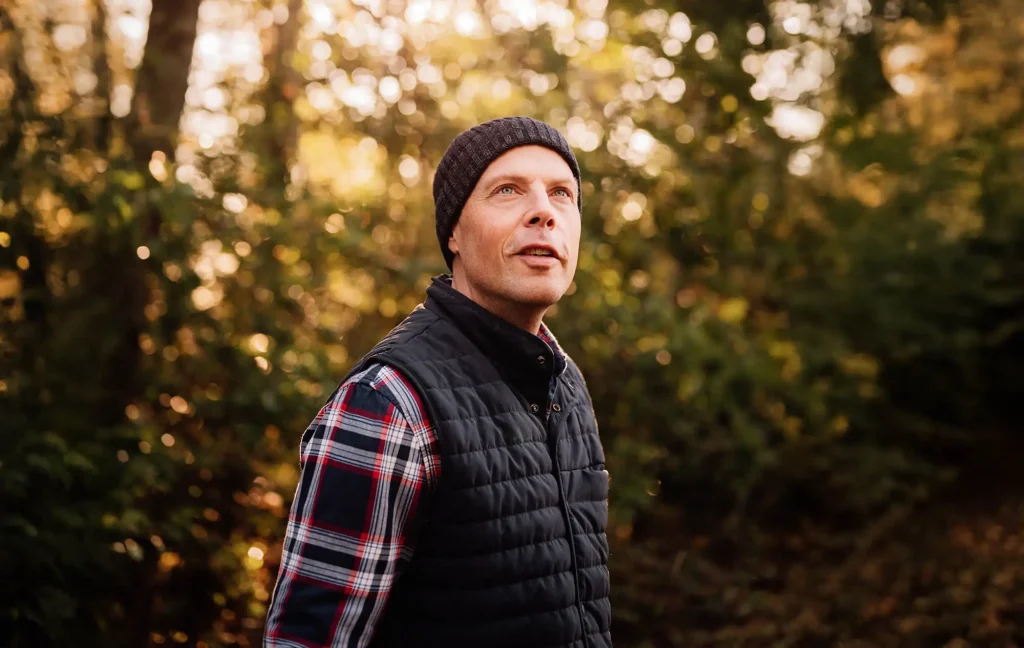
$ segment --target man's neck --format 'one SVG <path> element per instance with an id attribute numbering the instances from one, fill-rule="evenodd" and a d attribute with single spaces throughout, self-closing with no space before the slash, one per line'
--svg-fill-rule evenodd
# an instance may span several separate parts
<path id="1" fill-rule="evenodd" d="M 518 327 L 534 335 L 539 335 L 541 324 L 548 308 L 512 303 L 492 296 L 480 290 L 476 289 L 469 283 L 453 275 L 452 288 L 464 295 L 477 304 L 493 314 Z"/>

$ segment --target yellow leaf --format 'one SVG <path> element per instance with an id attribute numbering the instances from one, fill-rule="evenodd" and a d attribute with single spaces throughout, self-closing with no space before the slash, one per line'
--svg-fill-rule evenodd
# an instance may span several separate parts
<path id="1" fill-rule="evenodd" d="M 872 357 L 865 354 L 855 353 L 838 358 L 842 370 L 849 375 L 857 376 L 872 379 L 877 376 L 879 369 L 877 360 Z"/>
<path id="2" fill-rule="evenodd" d="M 796 441 L 800 436 L 803 425 L 803 421 L 795 416 L 787 416 L 783 421 L 781 426 L 783 434 L 788 441 Z"/>
<path id="3" fill-rule="evenodd" d="M 779 359 L 787 359 L 799 355 L 795 346 L 792 342 L 786 341 L 773 341 L 769 344 L 768 351 L 770 356 Z"/>
<path id="4" fill-rule="evenodd" d="M 637 350 L 642 353 L 644 353 L 663 348 L 667 342 L 667 336 L 658 334 L 640 338 L 637 342 Z"/>
<path id="5" fill-rule="evenodd" d="M 742 298 L 738 297 L 725 300 L 719 307 L 718 312 L 719 319 L 728 323 L 738 323 L 745 319 L 749 306 L 748 302 Z"/>
<path id="6" fill-rule="evenodd" d="M 122 183 L 125 188 L 134 191 L 141 190 L 145 185 L 145 181 L 142 175 L 137 172 L 131 172 L 124 174 L 122 179 Z"/>
<path id="7" fill-rule="evenodd" d="M 4 271 L 0 273 L 0 300 L 16 297 L 21 291 L 20 279 L 19 274 L 13 271 Z"/>
<path id="8" fill-rule="evenodd" d="M 845 434 L 849 427 L 849 421 L 845 415 L 840 414 L 833 419 L 831 423 L 831 429 L 834 436 L 841 436 Z"/>
<path id="9" fill-rule="evenodd" d="M 161 554 L 159 561 L 159 566 L 162 571 L 169 571 L 183 564 L 183 562 L 178 554 L 173 552 L 166 552 Z"/>

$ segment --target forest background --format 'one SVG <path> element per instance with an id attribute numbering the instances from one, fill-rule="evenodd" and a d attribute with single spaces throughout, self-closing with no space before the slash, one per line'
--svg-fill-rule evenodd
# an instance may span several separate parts
<path id="1" fill-rule="evenodd" d="M 683 646 L 1024 646 L 1024 489 L 1020 369 L 1024 368 L 1024 14 L 1013 0 L 733 0 L 677 2 L 599 0 L 7 0 L 0 13 L 0 646 L 258 646 L 296 478 L 299 436 L 348 368 L 419 302 L 430 277 L 445 270 L 433 232 L 432 171 L 455 134 L 490 117 L 523 113 L 555 124 L 576 150 L 583 172 L 583 238 L 576 281 L 547 321 L 588 378 L 612 474 L 610 543 L 616 645 L 637 648 Z"/>

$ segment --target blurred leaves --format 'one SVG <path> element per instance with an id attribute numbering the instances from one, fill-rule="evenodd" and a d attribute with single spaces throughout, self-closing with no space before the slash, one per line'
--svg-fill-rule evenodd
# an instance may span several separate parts
<path id="1" fill-rule="evenodd" d="M 431 172 L 456 133 L 491 116 L 528 113 L 558 126 L 578 152 L 584 179 L 584 233 L 575 283 L 548 320 L 586 375 L 608 455 L 616 644 L 631 646 L 800 644 L 943 645 L 1020 641 L 1024 600 L 1017 468 L 1024 273 L 1019 21 L 1013 3 L 722 3 L 678 9 L 641 3 L 273 3 L 208 0 L 152 6 L 160 37 L 145 39 L 145 14 L 133 3 L 18 3 L 0 10 L 0 378 L 0 580 L 0 639 L 12 645 L 258 644 L 295 481 L 297 439 L 349 366 L 418 303 L 431 275 L 443 270 L 432 221 Z"/>

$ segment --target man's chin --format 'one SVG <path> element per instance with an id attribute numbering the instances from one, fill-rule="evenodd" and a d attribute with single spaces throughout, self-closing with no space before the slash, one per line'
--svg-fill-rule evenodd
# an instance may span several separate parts
<path id="1" fill-rule="evenodd" d="M 522 285 L 517 287 L 509 297 L 514 301 L 526 306 L 541 308 L 547 308 L 557 303 L 565 293 L 561 286 L 549 285 Z"/>

